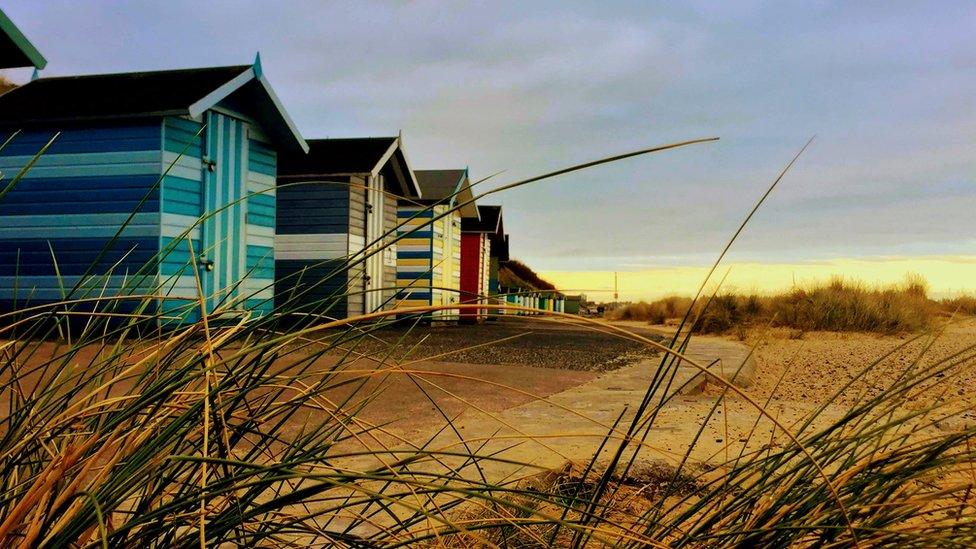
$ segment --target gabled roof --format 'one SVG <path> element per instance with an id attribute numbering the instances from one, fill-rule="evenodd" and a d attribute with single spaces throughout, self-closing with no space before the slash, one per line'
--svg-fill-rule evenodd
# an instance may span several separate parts
<path id="1" fill-rule="evenodd" d="M 463 218 L 461 227 L 463 232 L 474 232 L 487 234 L 493 238 L 498 238 L 503 237 L 501 207 L 497 205 L 478 205 L 479 219 L 469 218 Z"/>
<path id="2" fill-rule="evenodd" d="M 496 239 L 492 239 L 490 250 L 490 257 L 496 257 L 503 262 L 508 261 L 510 257 L 509 249 L 510 245 L 509 234 L 505 234 L 500 238 Z"/>
<path id="3" fill-rule="evenodd" d="M 24 67 L 32 66 L 38 69 L 42 69 L 46 66 L 47 61 L 5 13 L 0 9 L 0 69 Z"/>
<path id="4" fill-rule="evenodd" d="M 467 169 L 449 169 L 447 170 L 416 170 L 415 172 L 422 194 L 425 203 L 447 203 L 454 204 L 472 201 L 473 195 L 470 186 Z M 461 207 L 460 211 L 462 218 L 468 218 L 479 219 L 478 207 L 472 202 Z"/>
<path id="5" fill-rule="evenodd" d="M 0 96 L 0 120 L 5 125 L 54 124 L 165 116 L 185 116 L 198 117 L 224 100 L 233 99 L 236 105 L 243 105 L 253 112 L 246 113 L 259 121 L 271 137 L 287 146 L 307 150 L 307 145 L 263 75 L 259 57 L 253 65 L 62 77 L 40 78 Z"/>
<path id="6" fill-rule="evenodd" d="M 404 151 L 401 137 L 384 137 L 320 139 L 308 140 L 309 150 L 307 154 L 296 153 L 279 156 L 278 167 L 278 174 L 280 178 L 294 179 L 298 178 L 346 175 L 376 175 L 383 172 L 388 179 L 397 182 L 401 195 L 419 199 L 421 190 Z"/>

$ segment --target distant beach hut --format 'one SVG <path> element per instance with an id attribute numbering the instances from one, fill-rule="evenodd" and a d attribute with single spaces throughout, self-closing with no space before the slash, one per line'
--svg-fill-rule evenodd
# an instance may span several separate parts
<path id="1" fill-rule="evenodd" d="M 491 236 L 500 233 L 501 206 L 486 206 L 478 205 L 479 219 L 468 218 L 462 219 L 461 268 L 461 302 L 488 304 L 491 252 Z M 461 311 L 461 319 L 467 321 L 483 321 L 487 316 L 487 309 L 466 309 Z"/>
<path id="2" fill-rule="evenodd" d="M 586 301 L 586 297 L 581 294 L 579 295 L 566 295 L 563 308 L 563 312 L 570 314 L 580 314 L 581 305 Z"/>
<path id="3" fill-rule="evenodd" d="M 278 213 L 276 229 L 276 302 L 280 310 L 339 318 L 364 314 L 393 307 L 397 281 L 397 247 L 395 243 L 398 200 L 397 195 L 417 199 L 421 192 L 407 158 L 401 137 L 387 137 L 308 140 L 309 152 L 283 155 L 279 163 Z"/>
<path id="4" fill-rule="evenodd" d="M 466 204 L 473 199 L 467 169 L 416 170 L 415 174 L 421 190 L 421 200 L 401 200 L 398 209 L 399 233 L 401 237 L 397 249 L 397 304 L 403 307 L 419 307 L 433 305 L 450 305 L 459 302 L 461 283 L 461 231 L 462 219 L 478 219 L 478 208 L 473 202 Z M 457 320 L 459 310 L 446 309 L 433 312 L 429 317 L 433 320 Z M 465 204 L 456 210 L 458 204 Z"/>
<path id="5" fill-rule="evenodd" d="M 0 69 L 27 67 L 34 67 L 39 70 L 44 68 L 48 62 L 43 56 L 4 12 L 0 9 Z"/>
<path id="6" fill-rule="evenodd" d="M 498 304 L 512 304 L 506 292 L 502 287 L 500 279 L 500 273 L 501 265 L 509 260 L 509 235 L 503 233 L 503 221 L 500 221 L 499 232 L 491 237 L 489 276 L 489 294 Z M 509 311 L 503 310 L 499 314 L 509 314 Z"/>
<path id="7" fill-rule="evenodd" d="M 497 216 L 496 230 L 492 233 L 487 234 L 489 245 L 489 258 L 487 294 L 489 303 L 502 304 L 506 301 L 499 296 L 500 290 L 499 272 L 501 263 L 509 260 L 509 244 L 508 235 L 504 233 L 503 213 L 501 205 L 487 205 L 479 207 L 481 217 L 488 225 L 492 225 L 491 218 Z M 488 309 L 489 318 L 493 318 L 499 311 Z"/>
<path id="8" fill-rule="evenodd" d="M 38 79 L 0 96 L 0 119 L 5 135 L 22 130 L 0 153 L 0 168 L 10 181 L 58 132 L 62 132 L 26 175 L 0 202 L 0 299 L 7 307 L 101 294 L 128 294 L 158 291 L 175 298 L 197 298 L 197 274 L 209 311 L 266 313 L 272 310 L 274 271 L 275 177 L 278 151 L 305 151 L 307 146 L 264 77 L 259 57 L 253 65 Z M 184 320 L 196 319 L 196 305 L 167 300 L 163 310 Z"/>

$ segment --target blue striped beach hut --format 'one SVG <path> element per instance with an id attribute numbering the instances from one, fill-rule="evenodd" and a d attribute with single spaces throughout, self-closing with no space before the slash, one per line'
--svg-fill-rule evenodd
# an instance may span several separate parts
<path id="1" fill-rule="evenodd" d="M 461 219 L 479 219 L 478 207 L 471 201 L 473 197 L 466 168 L 444 170 L 419 170 L 415 172 L 421 190 L 422 200 L 401 200 L 397 210 L 401 237 L 397 250 L 397 284 L 400 289 L 397 299 L 398 305 L 407 307 L 458 304 L 461 285 Z M 435 320 L 457 320 L 459 311 L 454 308 L 434 312 L 431 316 Z M 465 204 L 455 211 L 457 204 Z"/>
<path id="2" fill-rule="evenodd" d="M 189 303 L 202 292 L 208 312 L 264 314 L 272 310 L 274 269 L 275 180 L 278 151 L 308 149 L 262 72 L 259 57 L 253 65 L 37 79 L 0 97 L 0 128 L 13 139 L 0 153 L 0 169 L 10 178 L 21 170 L 50 142 L 50 147 L 0 201 L 0 306 L 11 309 L 34 303 L 104 294 L 127 295 L 152 292 L 176 299 L 164 300 L 163 310 L 180 321 L 195 321 L 199 309 Z"/>
<path id="3" fill-rule="evenodd" d="M 280 310 L 338 318 L 363 314 L 393 307 L 397 284 L 397 254 L 396 233 L 398 196 L 420 199 L 420 190 L 399 136 L 387 137 L 309 140 L 309 154 L 283 154 L 279 163 L 278 213 L 276 235 L 276 300 Z"/>

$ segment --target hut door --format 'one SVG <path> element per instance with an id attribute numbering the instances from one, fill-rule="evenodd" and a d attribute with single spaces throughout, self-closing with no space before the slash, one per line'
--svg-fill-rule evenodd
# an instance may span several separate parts
<path id="1" fill-rule="evenodd" d="M 366 266 L 365 295 L 364 300 L 366 313 L 374 312 L 382 307 L 384 292 L 379 290 L 384 288 L 383 271 L 384 254 L 382 243 L 378 241 L 384 233 L 383 227 L 384 211 L 383 179 L 381 175 L 368 178 L 366 201 L 366 229 L 365 240 L 370 252 L 376 252 L 366 259 Z"/>
<path id="2" fill-rule="evenodd" d="M 233 303 L 241 294 L 241 277 L 245 274 L 246 244 L 246 204 L 244 199 L 246 192 L 247 157 L 247 125 L 244 121 L 221 114 L 208 111 L 203 163 L 204 167 L 203 192 L 205 205 L 204 220 L 202 224 L 202 249 L 199 254 L 200 274 L 209 313 L 218 308 L 236 308 Z"/>

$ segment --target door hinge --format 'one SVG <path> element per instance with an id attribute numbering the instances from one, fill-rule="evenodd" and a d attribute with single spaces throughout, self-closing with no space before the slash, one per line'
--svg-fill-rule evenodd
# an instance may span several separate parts
<path id="1" fill-rule="evenodd" d="M 216 167 L 216 162 L 212 160 L 207 157 L 202 157 L 202 163 L 206 168 L 209 172 L 214 172 Z"/>
<path id="2" fill-rule="evenodd" d="M 209 259 L 204 255 L 201 254 L 199 257 L 198 263 L 203 267 L 205 271 L 213 271 L 214 267 L 214 261 Z"/>

